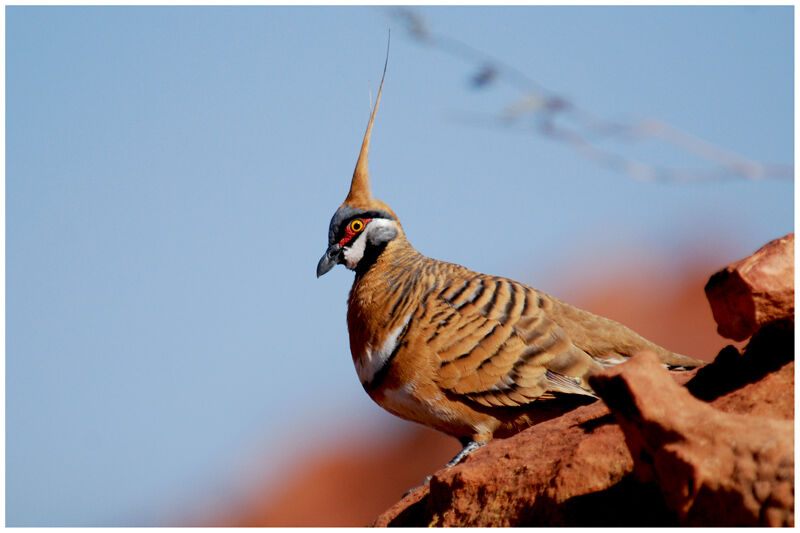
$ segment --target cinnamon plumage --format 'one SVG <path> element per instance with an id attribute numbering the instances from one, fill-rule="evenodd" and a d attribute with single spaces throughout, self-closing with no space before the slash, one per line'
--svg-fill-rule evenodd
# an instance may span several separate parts
<path id="1" fill-rule="evenodd" d="M 347 320 L 352 358 L 360 381 L 372 400 L 397 416 L 429 426 L 459 439 L 464 449 L 448 464 L 454 464 L 471 451 L 495 437 L 505 437 L 595 397 L 586 377 L 607 366 L 623 362 L 639 350 L 653 350 L 667 367 L 696 367 L 703 363 L 660 347 L 617 322 L 577 308 L 522 283 L 510 279 L 478 273 L 461 266 L 425 257 L 411 246 L 393 209 L 371 195 L 368 170 L 369 143 L 386 73 L 385 69 L 346 199 L 333 216 L 329 228 L 329 247 L 317 266 L 318 278 L 339 263 L 356 272 L 348 303 Z"/>

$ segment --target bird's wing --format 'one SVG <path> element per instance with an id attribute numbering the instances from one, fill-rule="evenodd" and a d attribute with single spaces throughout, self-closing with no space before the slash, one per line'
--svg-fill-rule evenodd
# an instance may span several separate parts
<path id="1" fill-rule="evenodd" d="M 504 278 L 476 274 L 468 278 L 461 278 L 447 284 L 439 294 L 431 316 L 432 330 L 428 340 L 438 357 L 437 383 L 451 394 L 463 396 L 485 406 L 514 406 L 525 405 L 536 399 L 551 396 L 553 391 L 594 396 L 584 379 L 587 373 L 600 367 L 587 353 L 575 346 L 565 331 L 548 316 L 547 307 L 552 304 L 548 296 L 529 287 Z"/>

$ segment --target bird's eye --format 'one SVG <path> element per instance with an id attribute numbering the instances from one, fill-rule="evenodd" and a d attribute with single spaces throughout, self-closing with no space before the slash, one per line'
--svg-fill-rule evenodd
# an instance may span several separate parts
<path id="1" fill-rule="evenodd" d="M 352 232 L 357 233 L 363 230 L 365 225 L 363 221 L 360 219 L 356 219 L 352 221 L 351 221 L 349 225 L 349 228 Z"/>

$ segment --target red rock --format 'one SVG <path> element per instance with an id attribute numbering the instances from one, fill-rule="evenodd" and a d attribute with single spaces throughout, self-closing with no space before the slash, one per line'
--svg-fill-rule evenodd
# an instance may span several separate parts
<path id="1" fill-rule="evenodd" d="M 722 351 L 712 363 L 698 370 L 695 377 L 687 384 L 688 390 L 697 398 L 711 402 L 715 408 L 727 412 L 763 416 L 788 420 L 794 420 L 794 374 L 786 370 L 794 367 L 794 332 L 781 326 L 766 326 L 756 333 L 745 348 L 743 354 L 730 345 Z"/>
<path id="2" fill-rule="evenodd" d="M 548 508 L 540 502 L 556 499 L 560 495 L 578 496 L 604 489 L 623 478 L 632 468 L 632 460 L 623 444 L 623 434 L 616 425 L 606 423 L 608 411 L 601 403 L 578 408 L 568 415 L 542 423 L 510 438 L 495 441 L 473 453 L 459 465 L 436 472 L 429 485 L 421 487 L 376 519 L 373 526 L 457 526 L 478 527 L 497 526 L 506 527 L 536 523 L 536 515 Z M 560 525 L 557 521 L 549 520 L 550 525 Z M 573 486 L 577 480 L 583 488 Z"/>
<path id="3" fill-rule="evenodd" d="M 589 382 L 612 409 L 623 430 L 634 460 L 634 469 L 637 479 L 658 484 L 668 508 L 675 512 L 681 525 L 700 526 L 794 526 L 794 477 L 793 422 L 759 416 L 724 413 L 695 398 L 685 389 L 675 384 L 654 354 L 646 352 L 633 357 L 630 361 L 592 377 Z"/>
<path id="4" fill-rule="evenodd" d="M 658 485 L 637 480 L 633 473 L 634 463 L 623 433 L 604 403 L 597 402 L 535 426 L 507 439 L 494 441 L 473 453 L 460 465 L 436 472 L 431 482 L 395 504 L 374 521 L 375 526 L 602 526 L 675 526 L 690 519 L 700 521 L 697 515 L 683 515 L 668 506 Z M 762 341 L 743 356 L 733 347 L 724 350 L 714 362 L 698 371 L 667 373 L 659 367 L 656 374 L 672 378 L 677 384 L 687 383 L 692 392 L 709 400 L 709 404 L 693 400 L 713 411 L 758 413 L 745 418 L 781 420 L 784 426 L 790 426 L 794 416 L 794 362 L 785 354 L 791 350 L 791 336 L 783 332 L 769 342 Z M 757 481 L 751 485 L 762 496 L 769 492 L 762 506 L 770 520 L 778 521 L 788 517 L 785 489 L 772 491 L 774 484 Z M 660 405 L 667 412 L 672 409 L 671 391 Z M 767 365 L 771 354 L 779 354 L 777 363 Z M 660 382 L 651 389 L 655 394 L 664 388 Z M 731 381 L 731 386 L 720 386 L 726 379 Z M 686 396 L 687 390 L 676 388 Z M 776 344 L 784 348 L 776 352 Z"/>
<path id="5" fill-rule="evenodd" d="M 728 266 L 711 277 L 706 285 L 705 290 L 721 335 L 739 341 L 749 337 L 765 324 L 777 321 L 790 321 L 793 328 L 794 318 L 794 233 L 768 243 L 752 255 Z"/>
<path id="6" fill-rule="evenodd" d="M 416 490 L 376 519 L 373 526 L 466 526 L 470 527 L 551 525 L 669 525 L 670 516 L 665 516 L 667 510 L 650 489 L 638 487 L 629 476 L 633 468 L 633 461 L 624 441 L 624 436 L 602 401 L 576 409 L 560 417 L 536 425 L 508 439 L 496 440 L 474 452 L 458 465 L 435 473 L 430 484 Z M 627 512 L 608 504 L 609 494 L 626 502 Z M 675 375 L 683 382 L 695 372 L 682 372 Z"/>

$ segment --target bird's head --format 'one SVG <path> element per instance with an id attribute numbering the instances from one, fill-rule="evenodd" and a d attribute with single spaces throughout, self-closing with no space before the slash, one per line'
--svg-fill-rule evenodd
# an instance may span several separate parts
<path id="1" fill-rule="evenodd" d="M 343 264 L 351 270 L 356 270 L 375 260 L 389 242 L 403 234 L 402 228 L 395 214 L 389 206 L 372 196 L 370 188 L 368 168 L 368 157 L 370 138 L 375 116 L 379 105 L 386 71 L 386 64 L 377 97 L 368 124 L 351 183 L 350 191 L 344 202 L 334 214 L 330 222 L 328 238 L 328 249 L 319 261 L 317 268 L 317 277 L 322 276 L 338 264 Z"/>

